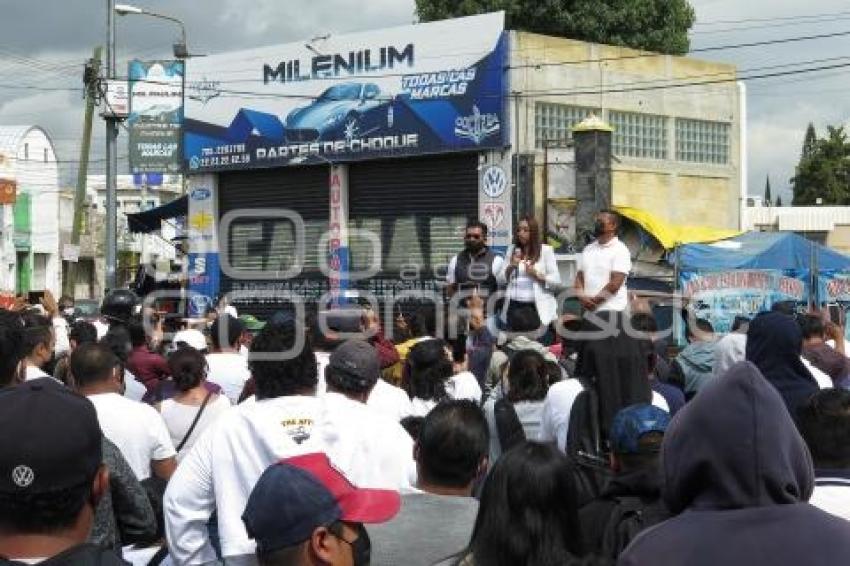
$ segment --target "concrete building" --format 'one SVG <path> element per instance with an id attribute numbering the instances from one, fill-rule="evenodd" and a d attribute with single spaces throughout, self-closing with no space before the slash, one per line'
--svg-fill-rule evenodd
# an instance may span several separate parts
<path id="1" fill-rule="evenodd" d="M 505 15 L 498 13 L 329 37 L 317 49 L 303 41 L 206 57 L 187 67 L 184 145 L 190 236 L 190 288 L 209 302 L 228 292 L 246 313 L 269 315 L 287 294 L 321 304 L 345 294 L 369 293 L 384 305 L 421 293 L 436 296 L 442 292 L 447 263 L 461 249 L 465 224 L 476 217 L 488 225 L 493 251 L 504 254 L 512 240 L 517 217 L 532 213 L 546 229 L 546 241 L 555 244 L 569 285 L 572 254 L 583 246 L 585 229 L 577 230 L 576 210 L 592 202 L 633 209 L 643 230 L 660 227 L 669 234 L 740 228 L 746 193 L 744 94 L 732 66 L 503 29 Z M 572 129 L 593 114 L 612 127 L 612 145 L 573 144 Z M 263 75 L 245 83 L 265 96 L 248 102 L 219 94 L 228 77 L 247 68 L 263 68 Z M 661 250 L 657 228 L 652 239 L 633 227 L 627 241 L 652 276 Z M 577 176 L 589 162 L 604 164 L 605 175 L 582 177 L 582 197 L 576 198 Z"/>
<path id="2" fill-rule="evenodd" d="M 745 218 L 745 229 L 759 231 L 788 231 L 797 233 L 807 238 L 846 254 L 850 254 L 850 207 L 834 206 L 808 206 L 786 207 L 753 206 L 746 209 Z"/>
<path id="3" fill-rule="evenodd" d="M 117 183 L 118 218 L 117 223 L 118 245 L 118 287 L 125 287 L 133 278 L 140 263 L 174 260 L 175 256 L 174 239 L 182 229 L 172 221 L 163 223 L 161 233 L 143 234 L 134 234 L 129 231 L 127 225 L 127 215 L 158 207 L 179 197 L 183 190 L 181 177 L 177 175 L 146 176 L 142 175 L 118 175 Z M 106 184 L 104 175 L 90 175 L 87 184 L 88 201 L 95 203 L 94 212 L 101 216 L 105 216 Z M 98 241 L 98 248 L 102 251 L 97 255 L 99 263 L 96 269 L 99 283 L 103 283 L 103 247 L 102 236 Z"/>
<path id="4" fill-rule="evenodd" d="M 572 128 L 593 113 L 613 128 L 613 205 L 642 209 L 668 224 L 739 230 L 746 192 L 744 92 L 737 82 L 735 66 L 690 58 L 664 55 L 523 32 L 511 32 L 510 66 L 511 116 L 518 125 L 511 142 L 522 153 L 534 155 L 534 212 L 539 219 L 546 216 L 550 234 L 557 216 L 550 208 L 554 207 L 567 216 L 576 192 L 570 183 Z"/>
<path id="5" fill-rule="evenodd" d="M 58 224 L 59 216 L 59 173 L 56 155 L 53 143 L 45 130 L 35 125 L 18 125 L 14 126 L 0 126 L 0 179 L 14 182 L 15 191 L 14 204 L 0 205 L 0 228 L 2 235 L 0 242 L 0 291 L 22 293 L 31 290 L 49 289 L 55 294 L 59 293 L 61 286 L 61 265 Z"/>

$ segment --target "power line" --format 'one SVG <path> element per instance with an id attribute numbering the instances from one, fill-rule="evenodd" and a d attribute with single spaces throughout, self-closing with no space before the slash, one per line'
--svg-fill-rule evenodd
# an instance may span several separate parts
<path id="1" fill-rule="evenodd" d="M 844 31 L 830 33 L 786 38 L 753 42 L 714 46 L 690 50 L 690 53 L 703 53 L 724 50 L 739 49 L 769 45 L 773 45 L 838 37 L 850 36 L 850 31 Z M 631 55 L 564 61 L 528 63 L 517 65 L 508 65 L 507 68 L 515 69 L 524 68 L 536 68 L 593 63 L 655 57 L 666 57 L 668 54 L 649 52 L 644 52 Z"/>
<path id="2" fill-rule="evenodd" d="M 696 22 L 694 26 L 700 26 L 723 25 L 742 23 L 783 21 L 813 18 L 817 18 L 838 16 L 850 14 L 850 11 L 841 11 L 839 12 L 823 13 L 807 15 L 797 15 L 780 17 L 764 18 L 752 18 L 733 20 L 719 20 L 703 22 Z"/>

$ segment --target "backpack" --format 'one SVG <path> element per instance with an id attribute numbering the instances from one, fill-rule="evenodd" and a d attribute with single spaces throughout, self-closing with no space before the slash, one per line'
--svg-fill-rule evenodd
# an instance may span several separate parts
<path id="1" fill-rule="evenodd" d="M 607 457 L 602 448 L 598 397 L 595 389 L 582 382 L 584 389 L 576 398 L 571 409 L 567 434 L 566 445 L 563 450 L 573 464 L 576 483 L 580 507 L 598 496 L 606 484 L 611 474 Z"/>
<path id="2" fill-rule="evenodd" d="M 616 560 L 634 538 L 642 531 L 669 518 L 670 514 L 660 500 L 649 502 L 635 496 L 614 497 L 615 503 L 604 529 L 602 540 L 602 556 Z"/>
<path id="3" fill-rule="evenodd" d="M 514 407 L 507 399 L 502 398 L 497 401 L 494 406 L 494 418 L 496 426 L 500 448 L 503 453 L 526 440 L 525 432 Z"/>

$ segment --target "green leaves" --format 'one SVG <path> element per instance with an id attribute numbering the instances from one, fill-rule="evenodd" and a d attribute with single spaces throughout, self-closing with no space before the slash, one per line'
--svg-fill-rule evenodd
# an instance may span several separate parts
<path id="1" fill-rule="evenodd" d="M 574 39 L 629 47 L 670 54 L 685 54 L 689 49 L 688 31 L 695 21 L 695 12 L 687 0 L 454 0 L 416 0 L 416 13 L 421 21 L 431 21 L 501 10 L 505 10 L 508 28 Z"/>
<path id="2" fill-rule="evenodd" d="M 850 205 L 850 144 L 844 128 L 828 126 L 826 138 L 818 138 L 813 127 L 810 123 L 805 137 L 802 154 L 795 175 L 791 180 L 793 187 L 793 205 L 815 205 L 819 197 L 824 205 Z"/>

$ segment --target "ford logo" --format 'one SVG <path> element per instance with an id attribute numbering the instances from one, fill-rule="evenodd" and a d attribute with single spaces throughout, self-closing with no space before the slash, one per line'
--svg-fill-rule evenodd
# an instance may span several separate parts
<path id="1" fill-rule="evenodd" d="M 197 201 L 206 200 L 211 197 L 211 193 L 210 189 L 206 188 L 197 188 L 192 190 L 190 194 L 192 199 Z"/>

